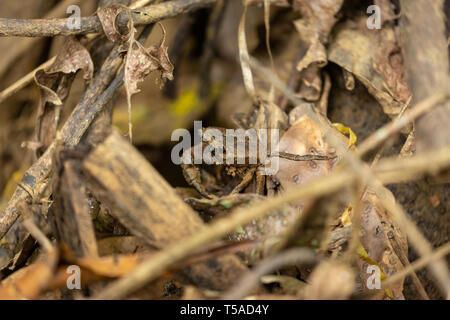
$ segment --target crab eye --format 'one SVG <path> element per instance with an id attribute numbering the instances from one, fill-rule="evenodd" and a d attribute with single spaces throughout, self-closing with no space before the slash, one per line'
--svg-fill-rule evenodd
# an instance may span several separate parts
<path id="1" fill-rule="evenodd" d="M 297 175 L 296 175 L 294 177 L 293 175 L 293 180 L 296 184 L 299 180 L 299 176 Z"/>
<path id="2" fill-rule="evenodd" d="M 273 185 L 274 183 L 275 188 L 278 188 L 280 186 L 280 182 L 278 180 L 274 179 L 272 179 Z"/>

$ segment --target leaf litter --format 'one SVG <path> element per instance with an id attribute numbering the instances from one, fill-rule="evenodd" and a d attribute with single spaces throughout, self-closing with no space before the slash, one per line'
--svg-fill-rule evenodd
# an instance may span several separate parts
<path id="1" fill-rule="evenodd" d="M 135 25 L 136 13 L 119 1 L 95 11 L 103 29 L 102 40 L 104 48 L 115 46 L 119 59 L 110 79 L 123 74 L 125 97 L 117 95 L 109 106 L 98 113 L 89 130 L 99 130 L 106 138 L 92 145 L 82 139 L 74 148 L 61 143 L 58 131 L 63 107 L 72 96 L 71 89 L 90 90 L 77 88 L 76 73 L 82 69 L 84 83 L 92 84 L 100 72 L 97 58 L 91 59 L 92 48 L 90 36 L 67 36 L 52 65 L 33 74 L 40 94 L 34 138 L 23 144 L 33 149 L 33 158 L 38 161 L 48 149 L 52 155 L 51 174 L 35 186 L 20 182 L 18 187 L 31 196 L 19 206 L 24 216 L 25 237 L 14 228 L 1 240 L 7 254 L 0 261 L 0 299 L 75 298 L 222 298 L 240 288 L 246 288 L 241 297 L 270 297 L 276 299 L 394 299 L 439 297 L 436 286 L 411 271 L 410 276 L 372 291 L 368 287 L 374 276 L 368 270 L 379 270 L 381 285 L 410 266 L 409 242 L 412 231 L 400 223 L 386 203 L 402 203 L 414 218 L 428 216 L 430 212 L 445 212 L 446 194 L 438 187 L 431 187 L 426 179 L 421 180 L 422 190 L 416 189 L 418 199 L 424 197 L 428 205 L 419 209 L 404 200 L 412 195 L 381 187 L 382 193 L 362 175 L 358 165 L 351 166 L 352 157 L 365 142 L 359 134 L 377 136 L 376 127 L 367 125 L 371 121 L 382 124 L 402 115 L 411 103 L 413 95 L 407 75 L 408 66 L 400 36 L 396 1 L 376 1 L 382 12 L 382 29 L 372 31 L 366 27 L 367 14 L 352 2 L 321 0 L 315 1 L 254 0 L 228 2 L 214 8 L 192 13 L 190 28 L 176 20 L 158 23 L 161 37 L 148 47 L 137 39 L 142 27 Z M 268 160 L 280 162 L 276 175 L 263 176 L 255 167 L 199 164 L 192 175 L 180 173 L 182 169 L 170 164 L 170 141 L 171 130 L 180 126 L 190 128 L 196 116 L 208 124 L 246 129 L 279 129 L 278 153 L 266 155 L 257 166 L 263 167 Z M 371 161 L 375 173 L 379 157 L 401 155 L 407 160 L 416 157 L 413 127 L 405 126 L 397 142 L 387 139 L 384 147 L 362 157 L 361 167 Z M 297 197 L 291 195 L 342 175 L 350 181 L 337 188 Z M 90 290 L 72 292 L 65 287 L 71 276 L 66 271 L 69 265 L 79 265 L 83 274 L 81 286 Z M 111 123 L 112 109 L 128 109 L 128 141 L 114 128 L 119 122 Z M 139 143 L 132 145 L 131 97 L 138 93 L 135 104 L 139 123 Z M 259 206 L 273 208 L 260 215 L 253 212 Z M 233 38 L 224 37 L 221 30 L 233 30 Z M 237 219 L 244 213 L 253 214 L 256 219 Z M 311 263 L 297 259 L 308 251 Z M 95 104 L 105 97 L 108 89 L 94 98 Z M 261 68 L 270 72 L 268 77 L 262 76 Z M 204 88 L 210 88 L 214 93 L 202 94 Z M 446 243 L 439 238 L 433 245 Z M 282 87 L 274 80 L 282 78 Z M 181 116 L 174 121 L 173 112 Z M 355 121 L 356 113 L 363 119 Z"/>

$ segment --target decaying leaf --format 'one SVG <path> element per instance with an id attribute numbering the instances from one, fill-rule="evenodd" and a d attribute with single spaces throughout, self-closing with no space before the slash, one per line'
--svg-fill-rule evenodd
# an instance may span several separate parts
<path id="1" fill-rule="evenodd" d="M 307 48 L 305 55 L 299 62 L 297 66 L 297 70 L 302 73 L 302 81 L 300 89 L 299 96 L 309 101 L 315 101 L 319 99 L 322 85 L 322 79 L 319 70 L 327 64 L 327 54 L 325 46 L 328 42 L 328 38 L 329 34 L 337 20 L 335 16 L 342 6 L 343 0 L 319 0 L 313 1 L 297 0 L 293 2 L 293 7 L 300 12 L 302 17 L 294 22 L 296 28 L 302 41 L 306 44 Z"/>
<path id="2" fill-rule="evenodd" d="M 166 79 L 173 80 L 173 72 L 174 68 L 169 59 L 167 49 L 164 45 L 166 34 L 164 27 L 160 24 L 163 34 L 162 38 L 159 44 L 145 49 L 138 41 L 131 39 L 129 46 L 125 64 L 125 86 L 127 95 L 129 122 L 129 133 L 131 141 L 132 139 L 131 106 L 131 96 L 140 91 L 137 87 L 137 84 L 153 71 L 158 70 L 161 72 L 161 79 L 163 83 Z"/>
<path id="3" fill-rule="evenodd" d="M 58 253 L 56 249 L 52 248 L 52 250 L 44 251 L 38 260 L 26 267 L 20 269 L 5 279 L 0 284 L 0 300 L 5 300 L 36 299 L 45 289 L 48 285 L 54 273 L 54 271 L 58 262 Z"/>
<path id="4" fill-rule="evenodd" d="M 169 58 L 168 53 L 168 47 L 164 46 L 166 37 L 166 32 L 162 24 L 159 24 L 162 30 L 163 35 L 160 41 L 160 43 L 155 46 L 149 46 L 148 51 L 153 58 L 158 62 L 158 69 L 161 73 L 161 77 L 162 81 L 166 80 L 173 80 L 173 73 L 174 67 Z"/>
<path id="5" fill-rule="evenodd" d="M 67 74 L 71 73 L 75 73 L 79 70 L 83 70 L 85 80 L 89 80 L 93 77 L 94 66 L 91 58 L 89 53 L 79 40 L 73 37 L 69 37 L 64 44 L 56 58 L 55 62 L 49 67 L 44 71 L 48 74 L 61 73 Z"/>
<path id="6" fill-rule="evenodd" d="M 382 106 L 385 113 L 391 117 L 397 115 L 408 101 L 411 95 L 404 77 L 403 59 L 399 48 L 396 42 L 395 33 L 392 27 L 385 27 L 380 30 L 370 30 L 365 27 L 365 19 L 361 18 L 355 22 L 348 21 L 336 27 L 337 30 L 332 40 L 328 49 L 328 56 L 329 60 L 339 65 L 347 71 L 355 75 Z"/>
<path id="7" fill-rule="evenodd" d="M 141 91 L 137 88 L 137 84 L 153 71 L 158 70 L 161 72 L 161 78 L 164 82 L 165 79 L 172 80 L 173 78 L 173 72 L 174 68 L 169 59 L 167 49 L 164 45 L 166 34 L 165 30 L 161 24 L 160 25 L 163 32 L 162 38 L 159 44 L 150 47 L 146 49 L 137 41 L 133 41 L 127 54 L 125 74 L 125 81 L 128 94 L 132 95 Z"/>
<path id="8" fill-rule="evenodd" d="M 35 81 L 38 86 L 41 95 L 38 108 L 36 129 L 36 142 L 40 144 L 37 150 L 38 157 L 53 140 L 55 136 L 59 120 L 60 107 L 68 96 L 75 73 L 79 70 L 83 70 L 85 80 L 92 79 L 94 67 L 89 53 L 77 38 L 69 37 L 63 45 L 53 64 L 46 69 L 37 71 L 34 76 Z"/>
<path id="9" fill-rule="evenodd" d="M 131 12 L 129 8 L 123 5 L 117 4 L 113 4 L 106 7 L 101 8 L 97 11 L 97 15 L 101 23 L 106 36 L 111 41 L 117 44 L 122 45 L 122 49 L 125 51 L 127 47 L 126 44 L 130 39 L 134 39 L 134 29 L 133 20 L 131 16 Z M 125 13 L 128 17 L 128 21 L 127 30 L 118 30 L 117 22 L 121 13 Z"/>

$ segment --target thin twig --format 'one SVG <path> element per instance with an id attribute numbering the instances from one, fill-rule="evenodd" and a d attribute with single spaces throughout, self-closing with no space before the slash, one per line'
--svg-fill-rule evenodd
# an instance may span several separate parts
<path id="1" fill-rule="evenodd" d="M 424 267 L 428 264 L 436 260 L 444 257 L 450 253 L 450 242 L 436 249 L 433 253 L 423 256 L 406 267 L 400 271 L 397 272 L 383 281 L 382 282 L 382 288 L 385 288 L 397 282 L 402 280 L 403 278 Z"/>
<path id="2" fill-rule="evenodd" d="M 37 240 L 44 250 L 48 252 L 53 250 L 54 249 L 50 241 L 42 232 L 36 225 L 32 220 L 31 218 L 23 220 L 23 224 L 27 231 L 35 238 L 33 239 Z"/>
<path id="3" fill-rule="evenodd" d="M 34 76 L 36 72 L 42 69 L 44 69 L 50 66 L 55 62 L 56 56 L 55 56 L 50 59 L 44 63 L 39 66 L 35 69 L 24 76 L 18 80 L 10 86 L 4 90 L 0 92 L 0 103 L 7 99 L 19 91 L 24 88 L 34 80 Z"/>
<path id="4" fill-rule="evenodd" d="M 390 136 L 396 132 L 400 131 L 404 127 L 408 124 L 411 123 L 420 116 L 426 112 L 430 110 L 444 100 L 449 97 L 449 95 L 441 94 L 435 94 L 418 103 L 413 107 L 409 109 L 411 110 L 405 112 L 401 117 L 399 117 L 380 128 L 363 141 L 360 145 L 358 145 L 357 155 L 361 156 L 365 154 L 377 146 L 384 141 Z"/>

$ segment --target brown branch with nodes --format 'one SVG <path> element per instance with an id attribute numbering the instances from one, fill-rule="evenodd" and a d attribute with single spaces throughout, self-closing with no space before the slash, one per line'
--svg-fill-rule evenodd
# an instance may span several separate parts
<path id="1" fill-rule="evenodd" d="M 68 25 L 69 18 L 63 19 L 10 19 L 0 18 L 0 36 L 35 37 L 45 37 L 77 35 L 103 32 L 102 25 L 97 15 L 89 17 L 81 17 L 81 24 L 79 29 L 74 29 Z M 135 26 L 151 24 L 159 21 L 163 19 L 169 18 L 208 6 L 217 2 L 219 0 L 177 0 L 148 6 L 133 10 L 131 15 Z M 118 28 L 126 28 L 128 24 L 128 16 L 124 14 L 118 16 Z"/>

